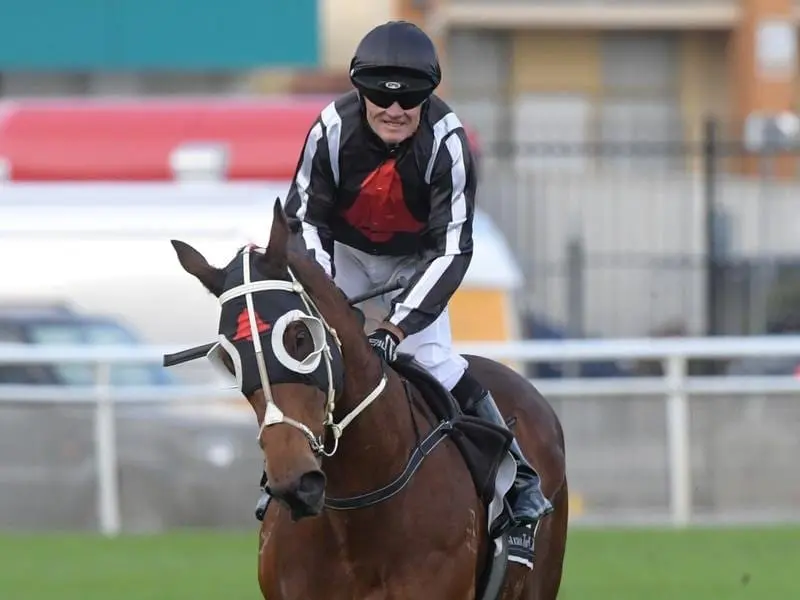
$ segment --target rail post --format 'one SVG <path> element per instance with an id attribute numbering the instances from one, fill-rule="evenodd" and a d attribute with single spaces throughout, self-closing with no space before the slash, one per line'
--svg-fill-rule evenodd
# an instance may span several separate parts
<path id="1" fill-rule="evenodd" d="M 673 354 L 665 358 L 666 383 L 668 388 L 666 407 L 666 419 L 669 468 L 670 512 L 673 525 L 677 527 L 684 527 L 689 524 L 691 516 L 692 494 L 691 489 L 690 424 L 687 387 L 687 356 L 680 354 Z"/>
<path id="2" fill-rule="evenodd" d="M 97 479 L 97 501 L 100 529 L 103 535 L 114 537 L 121 531 L 121 521 L 119 499 L 115 417 L 114 404 L 111 395 L 111 363 L 102 361 L 95 362 L 95 413 L 94 426 Z"/>

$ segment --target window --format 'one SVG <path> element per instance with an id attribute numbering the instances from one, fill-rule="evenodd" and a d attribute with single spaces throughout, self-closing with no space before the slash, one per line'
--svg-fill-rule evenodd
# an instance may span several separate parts
<path id="1" fill-rule="evenodd" d="M 517 155 L 517 166 L 527 168 L 569 170 L 581 170 L 585 168 L 587 155 L 585 146 L 591 111 L 591 103 L 587 98 L 579 94 L 545 94 L 527 93 L 518 95 L 514 108 L 514 140 L 520 150 Z"/>
<path id="2" fill-rule="evenodd" d="M 0 364 L 0 385 L 5 384 L 43 384 L 52 383 L 50 374 L 46 366 L 40 365 L 6 365 Z M 20 331 L 14 327 L 0 325 L 0 344 L 7 343 L 23 343 L 24 341 Z"/>
<path id="3" fill-rule="evenodd" d="M 647 166 L 656 167 L 674 164 L 683 157 L 674 151 L 673 143 L 682 141 L 681 124 L 677 108 L 672 101 L 646 98 L 630 98 L 624 99 L 606 98 L 599 109 L 599 133 L 602 140 L 608 144 L 602 155 L 603 163 L 607 166 L 634 168 Z"/>
<path id="4" fill-rule="evenodd" d="M 610 32 L 603 37 L 601 47 L 603 89 L 597 112 L 597 136 L 603 142 L 608 142 L 601 152 L 600 161 L 602 165 L 627 168 L 661 167 L 680 164 L 682 158 L 669 146 L 683 140 L 679 92 L 680 38 L 678 34 L 653 32 L 645 34 Z"/>
<path id="5" fill-rule="evenodd" d="M 680 60 L 680 39 L 679 34 L 651 32 L 653 33 L 611 32 L 604 35 L 601 41 L 602 74 L 604 87 L 611 90 L 625 90 L 655 93 L 663 92 L 669 89 L 674 91 L 678 80 Z"/>
<path id="6" fill-rule="evenodd" d="M 449 95 L 448 101 L 459 115 L 465 126 L 477 134 L 484 157 L 489 158 L 509 149 L 497 145 L 509 141 L 507 131 L 509 108 L 508 104 L 509 70 L 511 51 L 510 37 L 506 32 L 455 30 L 447 36 L 447 49 L 448 63 L 445 77 Z"/>
<path id="7" fill-rule="evenodd" d="M 6 326 L 0 325 L 0 343 L 19 343 L 24 342 L 22 338 L 19 331 L 17 329 Z"/>
<path id="8" fill-rule="evenodd" d="M 446 78 L 449 91 L 455 96 L 460 97 L 480 95 L 492 96 L 506 91 L 508 85 L 511 50 L 510 38 L 505 32 L 454 30 L 447 37 L 447 51 L 448 61 Z"/>
<path id="9" fill-rule="evenodd" d="M 501 138 L 500 134 L 503 128 L 504 108 L 501 103 L 494 99 L 473 99 L 455 100 L 449 103 L 453 110 L 457 113 L 467 130 L 476 134 L 479 146 L 486 155 L 495 156 L 500 148 Z"/>

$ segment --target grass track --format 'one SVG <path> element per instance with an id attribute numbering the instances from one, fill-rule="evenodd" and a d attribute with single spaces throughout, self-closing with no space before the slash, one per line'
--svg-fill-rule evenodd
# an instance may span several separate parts
<path id="1" fill-rule="evenodd" d="M 189 532 L 159 536 L 125 537 L 115 540 L 79 535 L 0 535 L 0 599 L 7 600 L 242 600 L 259 599 L 256 579 L 257 540 L 255 532 L 248 534 Z M 573 530 L 570 535 L 564 580 L 559 600 L 800 600 L 800 528 L 701 529 L 682 532 L 651 530 Z"/>

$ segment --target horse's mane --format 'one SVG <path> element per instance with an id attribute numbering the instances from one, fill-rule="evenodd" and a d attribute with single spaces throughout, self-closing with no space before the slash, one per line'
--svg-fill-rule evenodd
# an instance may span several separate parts
<path id="1" fill-rule="evenodd" d="M 337 328 L 337 332 L 348 337 L 352 335 L 360 336 L 365 350 L 369 350 L 367 341 L 362 328 L 361 323 L 349 303 L 346 295 L 328 276 L 306 247 L 301 235 L 292 227 L 287 246 L 287 256 L 289 265 L 296 273 L 301 282 L 309 288 L 313 288 L 315 302 L 337 308 L 337 314 L 326 316 L 329 320 L 334 320 L 338 323 L 341 318 L 346 326 L 346 330 L 341 330 L 341 326 Z"/>
<path id="2" fill-rule="evenodd" d="M 337 308 L 337 315 L 326 315 L 326 318 L 335 329 L 343 345 L 357 350 L 357 354 L 350 353 L 347 359 L 352 361 L 349 371 L 345 375 L 345 386 L 347 387 L 348 373 L 354 376 L 356 380 L 364 381 L 364 376 L 374 370 L 374 374 L 366 376 L 368 381 L 381 370 L 391 378 L 399 375 L 392 365 L 382 367 L 379 358 L 370 346 L 363 328 L 363 322 L 357 315 L 357 311 L 349 304 L 347 296 L 330 278 L 306 247 L 302 237 L 293 227 L 290 232 L 287 248 L 288 265 L 307 289 L 313 288 L 312 296 L 320 308 L 325 305 Z M 420 438 L 416 422 L 413 421 L 414 408 L 420 411 L 431 426 L 435 421 L 435 416 L 422 399 L 421 392 L 411 384 L 399 389 L 405 391 L 411 412 L 413 425 L 418 443 Z"/>

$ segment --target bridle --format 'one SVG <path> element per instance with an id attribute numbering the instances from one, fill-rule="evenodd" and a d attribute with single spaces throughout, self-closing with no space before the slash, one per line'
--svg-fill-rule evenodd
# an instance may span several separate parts
<path id="1" fill-rule="evenodd" d="M 249 317 L 249 325 L 260 381 L 266 404 L 264 418 L 260 426 L 258 436 L 259 441 L 266 428 L 280 424 L 292 426 L 304 434 L 315 454 L 331 457 L 338 451 L 339 441 L 346 427 L 380 396 L 387 384 L 387 374 L 383 372 L 380 380 L 373 390 L 354 408 L 337 423 L 334 419 L 336 392 L 332 367 L 333 356 L 326 332 L 335 343 L 335 351 L 342 355 L 341 343 L 336 332 L 326 321 L 311 297 L 289 267 L 290 281 L 274 279 L 252 281 L 251 277 L 250 260 L 252 251 L 264 253 L 263 249 L 250 244 L 242 250 L 243 283 L 228 290 L 219 296 L 220 306 L 236 298 L 244 297 Z M 309 426 L 286 415 L 274 401 L 262 343 L 254 307 L 254 296 L 257 292 L 282 291 L 299 295 L 306 310 L 290 310 L 279 317 L 272 328 L 271 349 L 283 366 L 299 374 L 312 373 L 324 361 L 328 381 L 322 434 L 317 437 Z M 313 351 L 301 361 L 290 356 L 283 344 L 283 333 L 292 322 L 303 322 L 311 334 L 314 345 Z M 238 350 L 224 335 L 220 334 L 218 341 L 208 352 L 207 358 L 219 368 L 222 359 L 221 348 L 227 353 L 233 362 L 236 376 L 240 383 L 242 379 L 242 365 Z M 330 428 L 334 440 L 332 450 L 325 449 L 325 428 Z"/>

